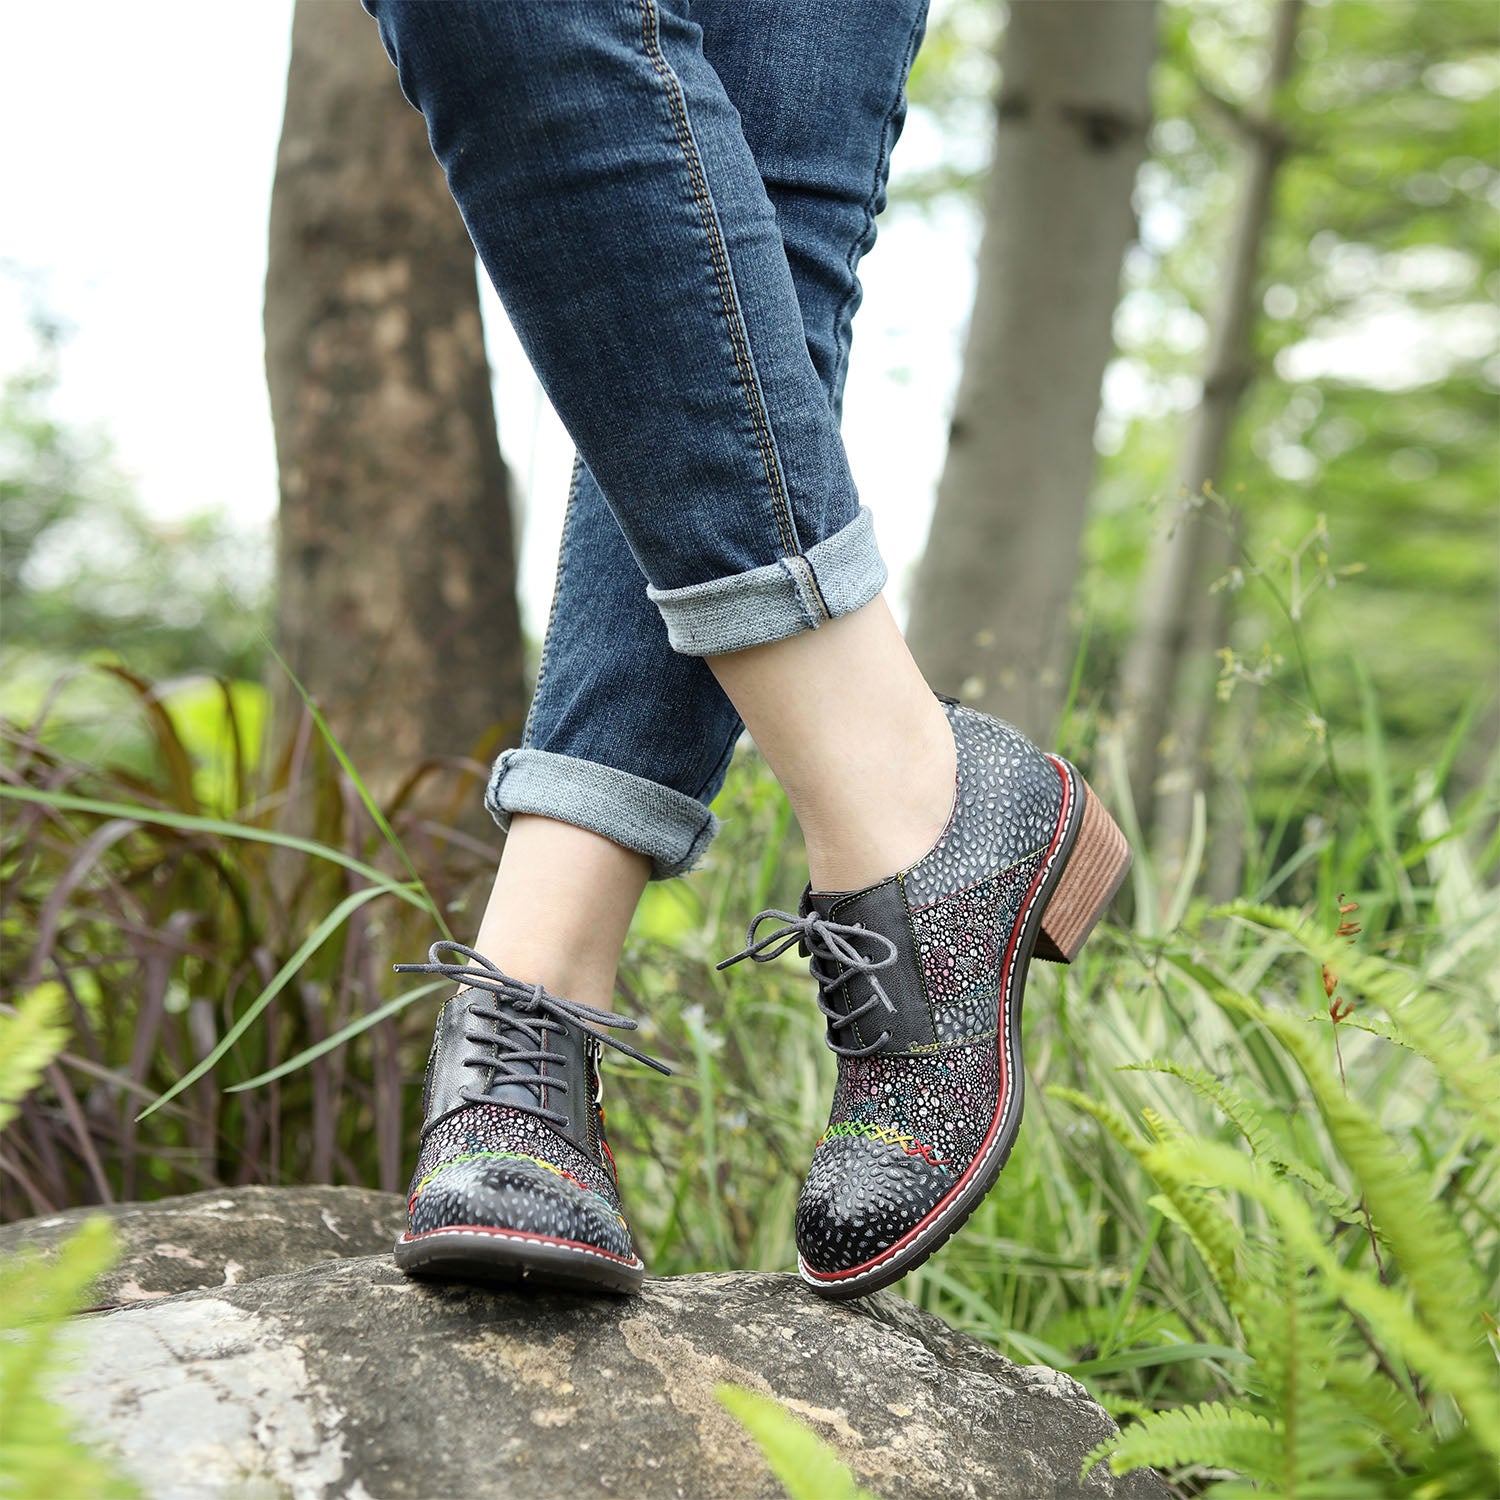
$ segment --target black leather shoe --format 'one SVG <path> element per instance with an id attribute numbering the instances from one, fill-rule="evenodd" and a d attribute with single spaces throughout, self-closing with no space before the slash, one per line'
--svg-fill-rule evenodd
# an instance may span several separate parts
<path id="1" fill-rule="evenodd" d="M 1021 1004 L 1028 967 L 1034 955 L 1070 962 L 1126 875 L 1131 855 L 1120 832 L 1078 771 L 1002 722 L 944 699 L 957 749 L 956 794 L 948 825 L 930 851 L 908 869 L 862 891 L 804 894 L 798 913 L 762 912 L 750 926 L 746 948 L 719 967 L 747 958 L 767 962 L 796 944 L 809 959 L 839 1070 L 829 1125 L 816 1147 L 795 1217 L 800 1274 L 815 1290 L 833 1299 L 860 1296 L 893 1282 L 920 1264 L 948 1239 L 994 1185 L 1015 1141 L 1022 1111 Z M 783 925 L 759 938 L 761 924 L 778 919 Z"/>
<path id="2" fill-rule="evenodd" d="M 395 1262 L 408 1275 L 513 1282 L 622 1293 L 638 1292 L 645 1271 L 622 1210 L 614 1165 L 604 1134 L 599 1063 L 603 1043 L 665 1073 L 671 1070 L 600 1031 L 599 1026 L 633 1029 L 638 1023 L 565 1000 L 511 978 L 470 947 L 445 941 L 432 946 L 427 964 L 396 965 L 397 972 L 440 974 L 465 986 L 447 1002 L 439 1016 L 425 1081 L 422 1144 L 409 1195 L 409 1225 L 395 1246 Z M 465 955 L 474 965 L 441 962 L 442 950 Z"/>

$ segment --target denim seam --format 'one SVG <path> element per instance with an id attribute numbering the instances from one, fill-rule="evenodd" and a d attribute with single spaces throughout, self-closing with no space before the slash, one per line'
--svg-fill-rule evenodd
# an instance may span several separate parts
<path id="1" fill-rule="evenodd" d="M 846 266 L 850 274 L 851 285 L 837 311 L 834 322 L 836 362 L 829 388 L 836 391 L 847 363 L 848 343 L 845 334 L 851 322 L 848 311 L 858 292 L 857 270 L 861 249 L 875 222 L 874 206 L 889 166 L 893 143 L 890 138 L 891 126 L 904 95 L 907 82 L 917 49 L 919 33 L 923 30 L 927 7 L 925 3 L 914 21 L 908 40 L 894 98 L 881 126 L 881 147 L 870 192 L 865 203 L 865 220 L 863 232 L 853 241 L 846 256 Z"/>
<path id="2" fill-rule="evenodd" d="M 535 679 L 521 740 L 522 746 L 530 746 L 531 733 L 541 691 L 546 678 L 553 630 L 557 615 L 563 577 L 576 501 L 581 480 L 582 459 L 575 454 L 566 501 L 559 543 L 558 558 L 554 579 L 554 588 Z"/>
<path id="3" fill-rule="evenodd" d="M 799 558 L 798 562 L 804 562 L 806 569 L 808 581 L 816 609 L 821 610 L 823 619 L 833 619 L 832 611 L 828 604 L 815 570 L 810 560 Z"/>
<path id="4" fill-rule="evenodd" d="M 780 543 L 786 553 L 800 557 L 801 549 L 750 349 L 734 285 L 731 266 L 687 114 L 681 82 L 662 53 L 659 41 L 659 20 L 654 0 L 638 0 L 642 23 L 642 39 L 648 58 L 665 90 L 675 132 L 688 172 L 693 196 L 708 245 L 735 360 L 766 477 Z"/>
<path id="5" fill-rule="evenodd" d="M 792 583 L 801 607 L 811 626 L 815 629 L 824 616 L 819 614 L 819 606 L 822 602 L 821 594 L 814 597 L 809 581 L 812 571 L 811 565 L 801 558 L 784 557 L 778 561 Z"/>

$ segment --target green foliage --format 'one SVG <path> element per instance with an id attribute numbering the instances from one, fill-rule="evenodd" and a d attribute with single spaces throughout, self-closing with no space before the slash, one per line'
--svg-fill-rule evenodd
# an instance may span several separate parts
<path id="1" fill-rule="evenodd" d="M 7 1260 L 0 1278 L 0 1493 L 21 1500 L 55 1500 L 59 1496 L 130 1500 L 139 1494 L 135 1486 L 77 1440 L 71 1418 L 45 1395 L 46 1378 L 69 1354 L 62 1346 L 71 1315 L 86 1304 L 89 1286 L 115 1259 L 117 1251 L 110 1222 L 102 1218 L 87 1220 L 49 1262 L 28 1255 Z"/>
<path id="2" fill-rule="evenodd" d="M 1479 1434 L 1492 1413 L 1477 1310 L 1500 1284 L 1491 1138 L 1496 1012 L 1489 1001 L 1500 931 L 1472 846 L 1495 809 L 1488 793 L 1446 809 L 1441 765 L 1404 785 L 1394 775 L 1374 834 L 1360 809 L 1344 808 L 1310 853 L 1260 881 L 1269 893 L 1312 869 L 1330 912 L 1345 888 L 1358 892 L 1367 929 L 1360 950 L 1299 912 L 1248 901 L 1208 914 L 1182 890 L 1175 929 L 1142 902 L 1133 932 L 1104 926 L 1071 969 L 1033 967 L 1026 1029 L 1029 1066 L 1101 1122 L 1123 1150 L 1109 1152 L 1033 1086 L 1021 1149 L 962 1235 L 903 1285 L 916 1301 L 1021 1359 L 1069 1369 L 1130 1423 L 1215 1402 L 1259 1416 L 1265 1481 L 1403 1485 L 1421 1478 L 1456 1498 L 1488 1459 Z M 59 1060 L 61 1076 L 94 1090 L 89 1117 L 112 1192 L 133 1196 L 219 1180 L 329 1177 L 399 1186 L 414 1149 L 415 1095 L 427 1046 L 429 986 L 387 997 L 384 955 L 421 951 L 442 913 L 461 916 L 461 883 L 394 801 L 369 816 L 347 766 L 311 750 L 299 776 L 273 742 L 245 755 L 244 801 L 211 816 L 199 799 L 205 762 L 224 751 L 219 728 L 187 742 L 172 711 L 146 716 L 161 753 L 150 775 L 84 766 L 49 751 L 37 725 L 12 734 L 4 868 L 12 893 L 3 963 L 13 984 L 59 983 L 88 1042 Z M 654 1271 L 792 1265 L 791 1213 L 807 1152 L 824 1120 L 833 1072 L 801 965 L 788 958 L 747 979 L 713 964 L 739 944 L 745 913 L 797 899 L 804 865 L 786 802 L 754 755 L 742 755 L 718 808 L 727 828 L 704 873 L 649 889 L 626 950 L 621 1006 L 643 1019 L 647 1046 L 677 1065 L 670 1081 L 615 1067 L 608 1082 L 609 1125 L 633 1222 Z M 7 1151 L 48 1205 L 87 1197 L 94 1171 L 52 1086 L 7 1133 Z M 1178 1480 L 1188 1494 L 1214 1482 L 1227 1450 L 1205 1444 Z M 1325 1005 L 1327 976 L 1356 1010 L 1320 1032 L 1303 1018 Z M 196 1078 L 137 1124 L 136 1115 L 194 1069 Z M 1128 1425 L 1121 1462 L 1154 1440 Z M 1350 1083 L 1347 1099 L 1327 1053 L 1335 1040 Z"/>
<path id="3" fill-rule="evenodd" d="M 1409 1160 L 1369 1109 L 1339 1082 L 1306 1020 L 1246 994 L 1194 956 L 1173 953 L 1168 959 L 1208 1000 L 1277 1046 L 1287 1060 L 1278 1077 L 1301 1075 L 1325 1130 L 1324 1155 L 1314 1159 L 1283 1130 L 1268 1126 L 1274 1100 L 1249 1101 L 1245 1085 L 1231 1086 L 1200 1068 L 1156 1061 L 1139 1066 L 1180 1079 L 1229 1121 L 1250 1152 L 1183 1131 L 1162 1132 L 1146 1107 L 1144 1136 L 1116 1111 L 1073 1089 L 1052 1093 L 1095 1117 L 1152 1179 L 1173 1222 L 1189 1236 L 1233 1315 L 1251 1363 L 1236 1367 L 1230 1383 L 1240 1401 L 1231 1410 L 1218 1403 L 1143 1415 L 1122 1437 L 1096 1450 L 1118 1473 L 1149 1464 L 1230 1470 L 1255 1482 L 1258 1492 L 1286 1496 L 1381 1496 L 1396 1482 L 1430 1484 L 1432 1495 L 1478 1493 L 1500 1481 L 1500 1389 L 1483 1332 L 1487 1290 L 1469 1237 L 1430 1174 Z M 1347 941 L 1321 932 L 1298 913 L 1239 904 L 1230 911 L 1259 934 L 1290 933 L 1301 952 L 1319 960 L 1329 995 L 1339 985 L 1387 1007 L 1397 1040 L 1406 1014 L 1422 1026 L 1433 1014 L 1419 983 L 1376 956 L 1353 957 Z M 1466 1109 L 1477 1080 L 1490 1077 L 1487 1058 L 1455 1051 L 1432 1026 L 1424 1053 L 1435 1065 L 1434 1085 L 1455 1099 L 1445 1114 L 1460 1132 L 1455 1149 L 1489 1134 L 1487 1119 Z M 1238 1232 L 1252 1208 L 1262 1212 L 1264 1228 L 1253 1237 Z M 1463 1418 L 1464 1438 L 1452 1442 L 1450 1411 Z M 1368 1214 L 1369 1239 L 1347 1229 Z M 1334 1174 L 1351 1184 L 1348 1194 L 1333 1184 Z"/>
<path id="4" fill-rule="evenodd" d="M 719 1384 L 715 1389 L 716 1398 L 761 1448 L 768 1464 L 792 1500 L 878 1500 L 871 1492 L 858 1485 L 848 1467 L 840 1460 L 835 1449 L 775 1400 L 731 1384 Z"/>
<path id="5" fill-rule="evenodd" d="M 76 1440 L 71 1419 L 45 1395 L 45 1381 L 67 1354 L 60 1346 L 70 1316 L 86 1303 L 89 1286 L 117 1257 L 112 1226 L 103 1218 L 87 1220 L 49 1262 L 25 1253 L 0 1263 L 0 1494 L 23 1500 L 52 1500 L 58 1496 L 133 1498 L 137 1489 Z M 0 1129 L 13 1120 L 21 1100 L 34 1088 L 45 1068 L 63 1051 L 68 1033 L 62 1022 L 62 986 L 46 984 L 21 997 L 17 1010 L 0 1016 Z"/>
<path id="6" fill-rule="evenodd" d="M 1500 265 L 1493 138 L 1500 28 L 1492 5 L 1411 0 L 1333 0 L 1300 10 L 1296 67 L 1277 109 L 1286 142 L 1263 259 L 1250 385 L 1216 489 L 1239 509 L 1250 554 L 1271 563 L 1277 544 L 1308 534 L 1323 517 L 1340 605 L 1306 621 L 1307 646 L 1321 663 L 1363 657 L 1382 706 L 1388 745 L 1403 775 L 1434 760 L 1466 696 L 1491 704 L 1499 661 L 1494 620 L 1495 388 L 1493 301 Z M 1210 319 L 1220 285 L 1243 115 L 1257 91 L 1271 0 L 1181 1 L 1164 6 L 1150 159 L 1137 184 L 1142 241 L 1129 257 L 1115 329 L 1120 361 L 1111 379 L 1131 395 L 1106 412 L 1099 428 L 1104 460 L 1079 596 L 1087 601 L 1095 641 L 1086 687 L 1103 691 L 1134 625 L 1140 561 L 1154 529 L 1167 525 L 1178 502 L 1173 474 L 1186 420 L 1196 402 Z M 1255 713 L 1248 724 L 1224 712 L 1234 726 L 1220 757 L 1266 824 L 1317 748 L 1299 717 Z M 1237 593 L 1230 646 L 1247 661 L 1273 661 L 1262 696 L 1299 695 L 1287 622 L 1265 597 Z M 1326 675 L 1322 727 L 1355 767 L 1364 763 L 1360 677 L 1342 667 Z M 1339 568 L 1359 566 L 1358 588 L 1346 587 Z"/>
<path id="7" fill-rule="evenodd" d="M 1492 1492 L 1497 1425 L 1491 1313 L 1500 1302 L 1500 907 L 1493 732 L 1493 360 L 1484 338 L 1500 261 L 1495 224 L 1493 6 L 1333 0 L 1303 9 L 1297 73 L 1282 103 L 1289 141 L 1267 256 L 1252 389 L 1216 492 L 1242 512 L 1246 553 L 1228 578 L 1239 622 L 1220 662 L 1234 733 L 1214 795 L 1243 808 L 1243 900 L 1211 913 L 1197 891 L 1221 828 L 1203 827 L 1176 879 L 1138 848 L 1132 925 L 1102 927 L 1069 970 L 1035 966 L 1027 989 L 1027 1124 L 1007 1171 L 960 1235 L 901 1287 L 915 1301 L 1017 1358 L 1072 1371 L 1125 1423 L 1109 1462 L 1166 1466 L 1179 1494 L 1468 1497 Z M 240 1181 L 335 1180 L 400 1188 L 411 1161 L 434 985 L 391 993 L 386 965 L 421 953 L 445 923 L 472 931 L 491 850 L 446 837 L 476 783 L 454 777 L 446 816 L 418 811 L 413 785 L 377 803 L 314 720 L 269 726 L 253 617 L 217 583 L 230 538 L 212 528 L 165 537 L 133 509 L 103 453 L 52 419 L 50 352 L 4 395 L 0 522 L 7 651 L 0 983 L 31 1014 L 61 1002 L 76 1040 L 5 1131 L 6 1213 Z M 804 865 L 786 803 L 753 753 L 742 755 L 717 808 L 727 827 L 703 872 L 647 891 L 622 966 L 621 1001 L 675 1077 L 612 1068 L 606 1108 L 632 1221 L 653 1271 L 790 1267 L 796 1186 L 825 1117 L 833 1072 L 804 970 L 791 956 L 752 975 L 714 972 L 751 911 L 797 901 Z M 1087 764 L 1136 602 L 1138 571 L 1196 392 L 1237 160 L 1228 120 L 1255 91 L 1267 0 L 1166 4 L 1151 155 L 1137 192 L 1143 240 L 1127 265 L 1112 381 L 1136 390 L 1099 423 L 1104 461 L 1081 590 L 1090 610 L 1065 749 Z M 974 190 L 993 80 L 994 7 L 964 0 L 938 17 L 911 88 L 915 104 L 966 144 L 909 189 L 918 201 Z M 1345 892 L 1360 905 L 1361 945 L 1331 931 Z M 1106 763 L 1092 777 L 1128 821 L 1119 774 Z M 81 536 L 111 537 L 109 589 Z M 15 1048 L 34 1078 L 57 1033 Z M 54 684 L 58 659 L 94 663 Z M 106 641 L 135 671 L 94 659 Z"/>
<path id="8" fill-rule="evenodd" d="M 46 1067 L 53 1062 L 66 1044 L 67 1030 L 63 1017 L 66 997 L 61 985 L 49 982 L 20 997 L 15 1011 L 0 1015 L 0 1130 L 8 1125 L 18 1112 L 19 1103 L 39 1082 Z"/>
<path id="9" fill-rule="evenodd" d="M 53 412 L 63 334 L 54 326 L 36 319 L 32 361 L 6 375 L 0 387 L 0 592 L 5 602 L 5 712 L 32 714 L 59 666 L 80 656 L 108 654 L 155 678 L 193 669 L 254 677 L 261 661 L 260 629 L 268 596 L 265 547 L 212 509 L 169 522 L 149 516 L 120 474 L 104 439 L 66 426 Z"/>
<path id="10" fill-rule="evenodd" d="M 210 680 L 186 686 L 191 702 L 111 666 L 71 680 L 96 682 L 113 696 L 114 756 L 55 697 L 37 720 L 0 729 L 8 765 L 0 866 L 7 888 L 0 980 L 12 994 L 48 981 L 62 985 L 79 1045 L 50 1091 L 11 1130 L 15 1214 L 106 1195 L 131 1198 L 231 1181 L 332 1179 L 403 1185 L 406 1112 L 430 1020 L 407 1007 L 433 992 L 426 984 L 392 1000 L 381 991 L 388 962 L 422 953 L 493 857 L 437 838 L 475 791 L 475 776 L 421 766 L 381 809 L 321 736 L 314 714 L 282 727 L 266 725 L 259 688 Z M 79 1089 L 92 1090 L 87 1117 L 76 1100 Z"/>

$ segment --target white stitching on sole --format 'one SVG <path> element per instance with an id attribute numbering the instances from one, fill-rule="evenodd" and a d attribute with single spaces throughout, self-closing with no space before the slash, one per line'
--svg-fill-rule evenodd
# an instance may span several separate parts
<path id="1" fill-rule="evenodd" d="M 424 1235 L 413 1237 L 403 1234 L 397 1245 L 413 1246 L 425 1242 L 428 1235 L 460 1236 L 489 1241 L 499 1240 L 534 1245 L 551 1250 L 560 1250 L 577 1255 L 597 1259 L 615 1267 L 632 1270 L 645 1270 L 644 1262 L 638 1259 L 629 1262 L 599 1250 L 569 1242 L 540 1238 L 506 1230 L 455 1227 L 429 1231 Z"/>

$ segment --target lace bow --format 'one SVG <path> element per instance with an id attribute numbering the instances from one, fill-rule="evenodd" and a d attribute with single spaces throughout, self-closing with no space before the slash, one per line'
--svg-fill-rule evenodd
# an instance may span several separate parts
<path id="1" fill-rule="evenodd" d="M 568 1081 L 554 1074 L 543 1076 L 540 1069 L 545 1062 L 566 1063 L 567 1057 L 547 1049 L 548 1034 L 578 1029 L 598 1043 L 606 1045 L 668 1076 L 672 1069 L 608 1034 L 603 1028 L 637 1030 L 639 1022 L 551 994 L 541 984 L 527 985 L 513 978 L 473 948 L 446 940 L 432 944 L 427 963 L 394 965 L 395 972 L 437 975 L 493 997 L 493 1003 L 485 1006 L 478 995 L 466 1003 L 468 1017 L 495 1022 L 495 1032 L 465 1030 L 464 1034 L 474 1051 L 463 1059 L 462 1067 L 491 1069 L 488 1087 L 481 1094 L 464 1087 L 459 1096 L 470 1103 L 490 1102 L 494 1089 L 516 1083 L 534 1092 L 536 1105 L 513 1101 L 510 1106 L 564 1126 L 568 1117 L 543 1106 L 543 1088 L 567 1093 Z M 445 950 L 467 956 L 469 963 L 442 962 L 438 955 Z"/>
<path id="2" fill-rule="evenodd" d="M 827 1021 L 827 1046 L 841 1057 L 864 1057 L 879 1051 L 891 1034 L 888 1029 L 869 1045 L 849 1046 L 836 1041 L 834 1032 L 847 1030 L 854 1037 L 856 1024 L 879 1011 L 897 1013 L 875 972 L 896 963 L 898 953 L 894 941 L 861 925 L 830 921 L 812 910 L 802 916 L 773 908 L 760 912 L 748 925 L 745 949 L 716 965 L 720 971 L 739 961 L 770 962 L 795 946 L 810 959 L 809 970 L 819 986 L 818 1006 Z M 828 1003 L 830 996 L 857 975 L 868 976 L 872 994 L 859 1005 L 839 1010 Z M 884 957 L 872 958 L 855 946 L 857 941 L 874 942 L 886 950 Z M 777 919 L 784 925 L 758 939 L 760 924 Z"/>

